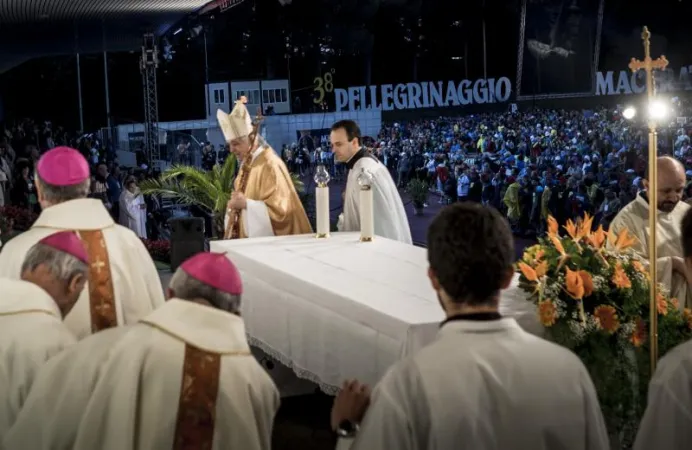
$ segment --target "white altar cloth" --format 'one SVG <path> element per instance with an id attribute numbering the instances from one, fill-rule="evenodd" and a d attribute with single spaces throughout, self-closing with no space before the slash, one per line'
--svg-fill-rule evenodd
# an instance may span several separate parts
<path id="1" fill-rule="evenodd" d="M 427 262 L 425 249 L 378 237 L 371 243 L 360 243 L 358 233 L 334 233 L 329 239 L 318 239 L 310 235 L 215 241 L 211 242 L 211 251 L 226 252 L 241 272 L 244 285 L 242 311 L 250 343 L 295 371 L 298 376 L 316 383 L 326 393 L 334 393 L 346 378 L 355 378 L 373 387 L 394 362 L 433 341 L 444 315 L 427 277 Z M 533 305 L 526 301 L 522 292 L 515 288 L 502 297 L 501 313 L 514 317 L 529 331 L 539 330 Z"/>

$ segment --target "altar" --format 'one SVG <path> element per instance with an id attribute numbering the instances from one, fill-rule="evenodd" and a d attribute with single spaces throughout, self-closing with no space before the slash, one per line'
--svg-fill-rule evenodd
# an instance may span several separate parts
<path id="1" fill-rule="evenodd" d="M 333 394 L 346 378 L 355 378 L 373 387 L 392 364 L 423 347 L 434 339 L 444 315 L 427 277 L 426 249 L 382 238 L 366 243 L 359 242 L 359 233 L 334 233 L 330 238 L 317 239 L 312 235 L 259 238 L 211 242 L 211 251 L 226 252 L 241 272 L 244 285 L 242 312 L 250 344 L 293 370 L 298 377 L 314 382 L 326 393 Z M 505 292 L 501 301 L 502 315 L 513 317 L 528 331 L 539 333 L 541 328 L 536 317 L 534 306 L 525 300 L 525 293 L 516 288 L 516 277 L 512 288 Z"/>

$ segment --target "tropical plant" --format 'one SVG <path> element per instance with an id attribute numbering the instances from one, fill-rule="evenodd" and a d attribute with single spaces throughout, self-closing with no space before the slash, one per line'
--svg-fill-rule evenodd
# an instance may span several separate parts
<path id="1" fill-rule="evenodd" d="M 209 172 L 196 167 L 181 165 L 174 165 L 163 172 L 158 179 L 146 180 L 140 183 L 140 189 L 145 194 L 162 196 L 183 205 L 196 206 L 212 215 L 215 237 L 222 237 L 224 233 L 224 221 L 228 202 L 234 189 L 237 161 L 233 154 L 229 154 L 223 165 L 216 165 Z M 304 184 L 297 175 L 291 174 L 293 183 L 299 194 L 305 191 Z"/>
<path id="2" fill-rule="evenodd" d="M 619 441 L 618 447 L 627 448 L 632 442 L 646 402 L 646 392 L 650 369 L 648 333 L 650 304 L 649 295 L 651 285 L 645 262 L 630 248 L 635 241 L 625 228 L 619 235 L 605 232 L 602 227 L 592 232 L 592 219 L 588 214 L 576 223 L 570 220 L 565 225 L 566 235 L 560 236 L 557 222 L 550 216 L 547 237 L 539 240 L 539 244 L 527 249 L 517 266 L 520 275 L 519 284 L 528 294 L 527 299 L 535 303 L 539 320 L 545 328 L 546 337 L 571 350 L 578 355 L 588 370 L 594 383 L 610 434 Z M 692 337 L 692 310 L 681 309 L 677 299 L 669 297 L 667 289 L 659 285 L 657 304 L 659 335 L 659 350 L 662 355 L 676 345 Z"/>
<path id="3" fill-rule="evenodd" d="M 407 188 L 408 194 L 410 195 L 414 208 L 418 209 L 423 208 L 428 199 L 429 193 L 429 187 L 427 183 L 423 180 L 415 178 L 408 183 Z"/>

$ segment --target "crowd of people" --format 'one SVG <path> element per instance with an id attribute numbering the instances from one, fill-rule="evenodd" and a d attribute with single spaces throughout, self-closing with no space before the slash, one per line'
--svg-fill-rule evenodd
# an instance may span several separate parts
<path id="1" fill-rule="evenodd" d="M 562 224 L 587 212 L 596 217 L 596 223 L 607 227 L 622 207 L 631 201 L 642 188 L 642 179 L 646 167 L 647 129 L 639 124 L 626 120 L 619 109 L 598 108 L 593 110 L 575 111 L 537 109 L 520 112 L 492 113 L 384 124 L 381 133 L 365 143 L 390 171 L 397 185 L 404 191 L 412 178 L 425 179 L 441 203 L 472 201 L 493 206 L 506 214 L 516 235 L 532 237 L 544 231 L 546 218 L 551 215 Z M 93 166 L 93 195 L 102 199 L 119 223 L 130 223 L 140 236 L 157 238 L 164 227 L 164 217 L 157 197 L 137 196 L 137 182 L 153 175 L 151 170 L 133 169 L 121 170 L 111 149 L 101 144 L 95 136 L 71 134 L 50 124 L 26 120 L 0 128 L 0 206 L 10 204 L 38 212 L 32 168 L 42 151 L 60 145 L 69 145 L 80 150 Z M 327 142 L 314 142 L 307 137 L 280 150 L 283 159 L 292 173 L 307 177 L 319 163 L 328 167 L 334 179 L 343 179 L 346 167 L 335 160 Z M 688 177 L 692 178 L 692 149 L 687 129 L 682 124 L 659 135 L 660 153 L 674 155 L 685 165 Z M 200 163 L 206 171 L 225 160 L 227 149 L 217 150 L 208 142 L 202 148 Z M 685 190 L 686 197 L 692 196 L 692 185 Z M 139 211 L 144 211 L 144 222 L 139 221 Z"/>
<path id="2" fill-rule="evenodd" d="M 14 206 L 28 211 L 33 214 L 38 214 L 40 210 L 36 188 L 35 166 L 41 155 L 52 148 L 63 146 L 77 149 L 90 164 L 92 176 L 91 181 L 90 196 L 101 200 L 115 221 L 128 227 L 143 239 L 150 238 L 156 240 L 161 235 L 164 222 L 159 199 L 154 196 L 142 195 L 138 189 L 138 183 L 157 174 L 146 166 L 126 168 L 120 166 L 113 148 L 106 143 L 101 142 L 97 135 L 72 133 L 61 127 L 54 128 L 50 122 L 39 123 L 29 118 L 19 121 L 0 125 L 0 206 Z"/>
<path id="3" fill-rule="evenodd" d="M 596 225 L 601 224 L 606 228 L 622 207 L 631 201 L 642 188 L 642 180 L 647 166 L 648 129 L 624 119 L 620 110 L 601 108 L 588 111 L 537 110 L 489 114 L 391 124 L 384 127 L 373 150 L 394 175 L 403 189 L 410 178 L 417 177 L 428 180 L 431 189 L 440 195 L 440 202 L 471 201 L 493 206 L 507 215 L 515 233 L 519 235 L 535 235 L 542 232 L 549 214 L 562 224 L 587 212 L 596 216 Z M 675 155 L 685 166 L 688 178 L 692 178 L 692 150 L 687 129 L 682 125 L 659 133 L 659 154 Z M 688 184 L 686 196 L 690 196 L 692 190 Z"/>

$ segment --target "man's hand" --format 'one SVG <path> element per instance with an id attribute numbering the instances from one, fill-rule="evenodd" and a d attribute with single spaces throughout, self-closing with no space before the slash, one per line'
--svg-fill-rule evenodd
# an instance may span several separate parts
<path id="1" fill-rule="evenodd" d="M 369 406 L 371 392 L 369 387 L 355 380 L 348 380 L 343 383 L 342 388 L 335 399 L 331 413 L 331 425 L 333 430 L 336 431 L 340 423 L 346 420 L 357 424 L 361 421 Z"/>
<path id="2" fill-rule="evenodd" d="M 686 280 L 688 285 L 692 286 L 692 275 L 685 262 L 684 258 L 676 256 L 672 258 L 673 271 L 677 272 L 682 276 L 684 276 Z"/>
<path id="3" fill-rule="evenodd" d="M 246 198 L 244 194 L 236 191 L 231 194 L 231 198 L 228 204 L 228 208 L 236 210 L 242 210 L 246 208 L 247 204 Z"/>

